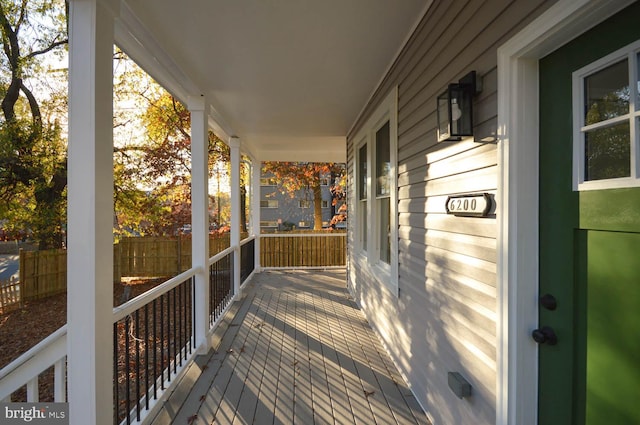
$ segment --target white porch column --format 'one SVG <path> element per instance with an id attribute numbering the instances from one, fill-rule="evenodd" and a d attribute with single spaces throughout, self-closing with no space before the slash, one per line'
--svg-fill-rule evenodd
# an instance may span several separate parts
<path id="1" fill-rule="evenodd" d="M 260 202 L 261 196 L 261 161 L 256 158 L 252 158 L 251 182 L 252 194 L 251 200 L 252 232 L 255 237 L 255 257 L 254 261 L 255 267 L 255 271 L 259 272 L 261 267 L 260 260 L 260 234 L 261 230 L 260 226 L 261 216 Z"/>
<path id="2" fill-rule="evenodd" d="M 192 218 L 192 266 L 198 270 L 195 276 L 195 328 L 196 346 L 200 347 L 202 353 L 207 353 L 209 346 L 206 336 L 209 329 L 209 286 L 208 275 L 209 241 L 208 156 L 208 124 L 206 110 L 206 102 L 204 97 L 194 97 L 188 99 L 188 105 L 191 115 L 191 196 Z"/>
<path id="3" fill-rule="evenodd" d="M 113 109 L 112 104 L 114 25 L 114 18 L 117 14 L 119 2 L 103 0 L 74 0 L 70 2 L 69 47 L 69 133 L 68 156 L 68 246 L 67 275 L 68 335 L 67 339 L 69 411 L 70 423 L 75 425 L 98 424 L 109 425 L 113 423 L 113 158 Z"/>
<path id="4" fill-rule="evenodd" d="M 236 137 L 231 137 L 229 141 L 231 166 L 231 180 L 230 184 L 231 204 L 230 242 L 231 246 L 239 248 L 240 240 L 240 232 L 241 228 L 240 223 L 241 216 L 240 211 L 241 207 L 240 190 L 240 139 Z M 241 296 L 240 287 L 240 252 L 239 249 L 235 251 L 234 260 L 234 291 L 236 300 Z"/>

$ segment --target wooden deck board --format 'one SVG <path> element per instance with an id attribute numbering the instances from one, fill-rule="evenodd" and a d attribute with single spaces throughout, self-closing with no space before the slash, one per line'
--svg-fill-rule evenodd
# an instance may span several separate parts
<path id="1" fill-rule="evenodd" d="M 314 423 L 313 416 L 312 388 L 310 367 L 311 369 L 308 342 L 308 334 L 306 316 L 306 309 L 297 294 L 295 298 L 294 321 L 295 337 L 294 360 L 295 367 L 294 382 L 294 412 L 293 423 L 308 424 Z"/>
<path id="2" fill-rule="evenodd" d="M 277 313 L 275 309 L 280 303 L 268 303 L 259 307 L 265 312 L 262 320 L 252 324 L 257 336 L 256 345 L 251 362 L 251 367 L 248 372 L 245 382 L 245 387 L 238 405 L 238 411 L 234 420 L 235 424 L 250 423 L 258 423 L 273 424 L 273 403 L 275 399 L 275 393 L 261 392 L 274 386 L 269 382 L 277 382 L 277 376 L 273 376 L 273 371 L 267 367 L 268 356 L 272 346 L 273 326 Z"/>
<path id="3" fill-rule="evenodd" d="M 331 321 L 328 314 L 319 314 L 317 318 L 320 334 L 320 341 L 322 345 L 322 355 L 325 365 L 325 369 L 327 376 L 328 398 L 336 423 L 354 423 L 354 419 L 351 407 L 348 403 L 348 395 L 342 369 L 340 366 L 336 349 L 337 344 L 332 334 L 336 328 L 331 326 Z M 321 311 L 330 312 L 326 310 L 327 304 L 323 298 L 315 297 L 313 302 L 317 304 L 316 309 Z"/>
<path id="4" fill-rule="evenodd" d="M 246 329 L 247 329 L 247 335 L 241 346 L 235 348 L 232 354 L 238 357 L 233 374 L 236 378 L 234 387 L 228 389 L 225 395 L 224 411 L 229 411 L 228 416 L 233 417 L 232 423 L 240 424 L 253 422 L 257 399 L 257 391 L 259 383 L 255 376 L 251 379 L 252 372 L 254 372 L 254 356 L 257 350 L 267 345 L 264 342 L 264 336 L 256 326 L 263 322 L 267 313 L 264 306 L 268 305 L 272 294 L 265 294 L 262 298 L 256 299 L 257 309 Z"/>
<path id="5" fill-rule="evenodd" d="M 323 349 L 324 345 L 321 341 L 321 329 L 318 323 L 318 318 L 322 313 L 318 314 L 315 308 L 314 301 L 315 296 L 306 296 L 307 312 L 308 324 L 307 328 L 309 335 L 309 350 L 311 367 L 312 389 L 312 394 L 314 410 L 314 423 L 329 423 L 333 422 L 334 414 L 331 404 L 331 399 Z"/>
<path id="6" fill-rule="evenodd" d="M 227 386 L 219 403 L 219 408 L 215 416 L 216 421 L 224 423 L 232 423 L 239 407 L 239 402 L 245 383 L 245 378 L 251 365 L 250 358 L 257 345 L 256 336 L 254 329 L 255 324 L 263 321 L 263 314 L 260 308 L 261 304 L 265 302 L 264 298 L 269 296 L 269 294 L 261 294 L 253 299 L 252 305 L 243 321 L 242 325 L 238 334 L 235 338 L 235 342 L 227 352 L 228 357 L 235 360 L 230 361 L 232 372 Z"/>
<path id="7" fill-rule="evenodd" d="M 377 337 L 344 288 L 346 279 L 344 270 L 325 271 L 274 271 L 257 274 L 246 290 L 246 294 L 235 313 L 218 332 L 221 336 L 217 349 L 199 357 L 196 364 L 201 371 L 200 377 L 193 383 L 193 372 L 185 383 L 189 388 L 174 392 L 185 402 L 176 414 L 178 399 L 172 400 L 171 409 L 163 409 L 152 424 L 178 423 L 211 424 L 404 424 L 429 424 L 428 420 L 386 353 Z"/>
<path id="8" fill-rule="evenodd" d="M 296 367 L 294 354 L 295 350 L 295 331 L 293 326 L 295 314 L 295 299 L 286 292 L 283 297 L 285 306 L 284 313 L 284 320 L 280 320 L 276 329 L 281 332 L 281 339 L 279 371 L 278 380 L 271 384 L 276 387 L 275 413 L 274 411 L 275 419 L 274 424 L 288 424 L 292 423 L 294 415 L 293 408 L 294 404 L 295 380 Z"/>

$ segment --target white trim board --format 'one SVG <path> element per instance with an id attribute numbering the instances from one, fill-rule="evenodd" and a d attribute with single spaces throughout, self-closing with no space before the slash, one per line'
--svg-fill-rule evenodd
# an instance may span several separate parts
<path id="1" fill-rule="evenodd" d="M 630 0 L 560 0 L 498 49 L 498 151 L 499 180 L 497 197 L 498 245 L 497 269 L 498 307 L 497 334 L 498 338 L 497 365 L 496 425 L 518 425 L 537 424 L 538 364 L 538 348 L 529 335 L 538 325 L 538 88 L 538 60 L 632 3 Z"/>

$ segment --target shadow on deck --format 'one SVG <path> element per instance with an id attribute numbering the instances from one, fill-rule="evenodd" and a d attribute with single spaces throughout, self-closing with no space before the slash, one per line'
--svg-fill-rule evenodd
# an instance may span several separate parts
<path id="1" fill-rule="evenodd" d="M 214 336 L 213 349 L 195 361 L 154 420 L 152 424 L 358 424 L 429 424 L 428 420 L 362 314 L 345 289 L 346 276 L 344 270 L 326 271 L 270 271 L 257 274 L 245 290 L 244 300 L 235 304 Z"/>

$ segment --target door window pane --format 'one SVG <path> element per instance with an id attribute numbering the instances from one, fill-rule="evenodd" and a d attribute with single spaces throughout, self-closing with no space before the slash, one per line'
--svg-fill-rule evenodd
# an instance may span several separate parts
<path id="1" fill-rule="evenodd" d="M 628 63 L 626 59 L 597 72 L 585 78 L 584 82 L 585 86 L 585 125 L 594 124 L 629 113 L 629 97 L 630 99 L 628 68 Z"/>
<path id="2" fill-rule="evenodd" d="M 624 177 L 630 177 L 630 126 L 628 121 L 614 126 L 599 128 L 585 133 L 585 181 L 606 179 Z"/>
<path id="3" fill-rule="evenodd" d="M 391 167 L 390 156 L 390 126 L 388 120 L 376 133 L 375 139 L 376 141 L 376 196 L 390 196 Z"/>

